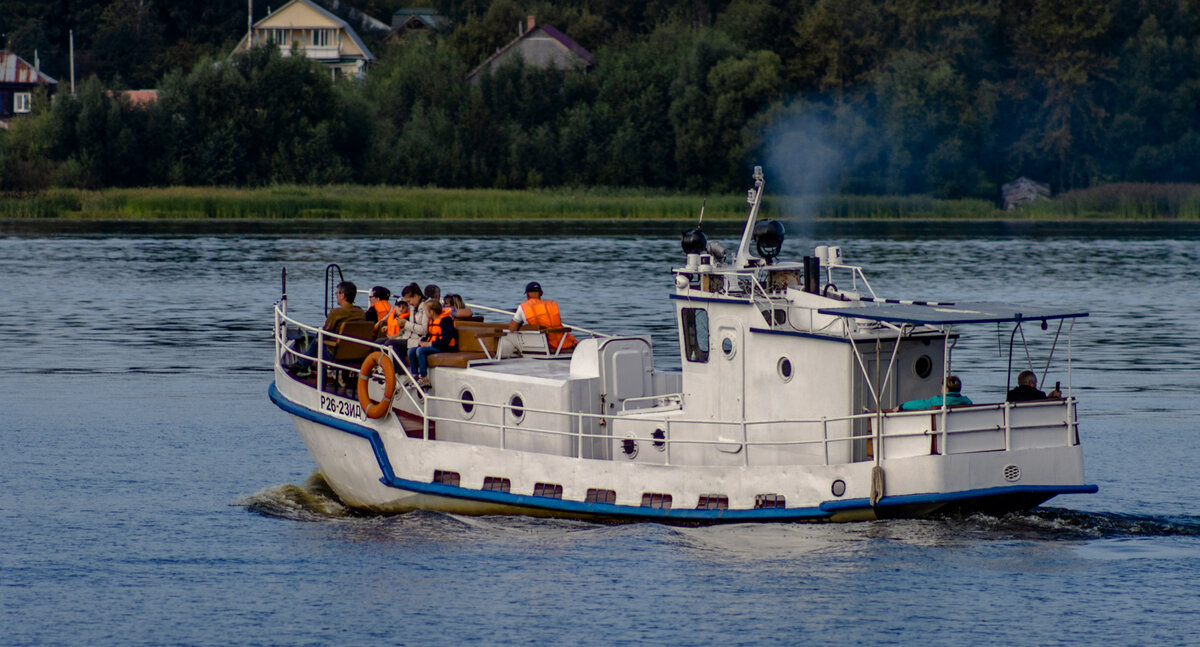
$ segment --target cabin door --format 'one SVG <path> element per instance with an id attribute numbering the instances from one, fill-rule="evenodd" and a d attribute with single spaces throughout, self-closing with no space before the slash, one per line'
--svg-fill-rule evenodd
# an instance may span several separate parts
<path id="1" fill-rule="evenodd" d="M 717 416 L 721 421 L 739 421 L 745 419 L 745 376 L 746 338 L 742 331 L 742 320 L 731 318 L 715 318 L 712 327 L 712 350 L 710 354 L 710 364 L 713 368 Z M 722 425 L 721 435 L 724 439 L 741 440 L 741 425 Z"/>
<path id="2" fill-rule="evenodd" d="M 864 364 L 859 364 L 857 359 L 852 358 L 854 379 L 853 413 L 876 410 L 875 393 L 880 397 L 879 407 L 885 410 L 896 406 L 898 367 L 894 368 L 890 380 L 887 374 L 892 352 L 892 343 L 884 343 L 879 347 L 878 352 L 874 343 L 858 345 L 858 350 Z M 856 419 L 852 434 L 861 440 L 855 441 L 853 449 L 853 461 L 864 461 L 869 459 L 866 438 L 871 435 L 870 421 L 865 419 Z"/>
<path id="3" fill-rule="evenodd" d="M 648 400 L 636 400 L 651 395 L 651 374 L 653 363 L 650 344 L 643 338 L 615 338 L 602 341 L 599 348 L 600 371 L 603 388 L 604 416 L 620 415 L 622 411 L 648 407 L 653 404 Z"/>

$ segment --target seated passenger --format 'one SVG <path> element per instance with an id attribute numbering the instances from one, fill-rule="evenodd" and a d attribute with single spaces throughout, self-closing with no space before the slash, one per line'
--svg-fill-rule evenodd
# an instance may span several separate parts
<path id="1" fill-rule="evenodd" d="M 343 281 L 336 286 L 336 299 L 339 306 L 329 311 L 323 330 L 336 333 L 344 322 L 365 320 L 365 313 L 361 308 L 353 304 L 357 291 L 355 284 L 348 281 Z M 306 358 L 300 360 L 295 366 L 298 375 L 306 375 L 311 373 L 313 361 Z M 315 357 L 318 350 L 319 337 L 314 337 L 305 350 L 304 354 L 311 357 Z M 328 347 L 321 347 L 322 359 L 332 359 L 332 354 Z"/>
<path id="2" fill-rule="evenodd" d="M 897 410 L 908 411 L 935 408 L 940 408 L 944 402 L 946 406 L 963 405 L 968 405 L 972 404 L 971 400 L 961 394 L 962 386 L 961 380 L 956 376 L 952 375 L 947 377 L 942 389 L 943 394 L 925 399 L 907 401 L 900 405 Z"/>
<path id="3" fill-rule="evenodd" d="M 386 334 L 386 343 L 394 348 L 399 357 L 404 358 L 409 347 L 414 347 L 419 343 L 426 333 L 426 326 L 424 316 L 419 307 L 423 301 L 423 295 L 419 285 L 414 282 L 402 288 L 401 296 L 397 301 L 397 306 L 388 320 Z"/>
<path id="4" fill-rule="evenodd" d="M 524 324 L 529 324 L 543 328 L 558 328 L 562 327 L 558 306 L 555 301 L 541 299 L 543 293 L 539 283 L 535 281 L 527 284 L 525 288 L 526 301 L 521 304 L 517 309 L 513 319 L 507 327 L 510 332 L 516 331 Z M 577 340 L 569 333 L 565 334 L 558 332 L 549 332 L 547 336 L 551 353 L 559 348 L 560 340 L 562 345 L 561 350 L 566 351 L 572 348 L 577 344 Z"/>
<path id="5" fill-rule="evenodd" d="M 391 296 L 390 290 L 381 286 L 376 286 L 371 289 L 369 296 L 369 306 L 365 314 L 366 320 L 379 324 L 384 321 L 390 308 L 389 300 Z M 381 326 L 377 325 L 377 331 Z"/>
<path id="6" fill-rule="evenodd" d="M 455 350 L 457 345 L 456 338 L 456 332 L 452 318 L 448 310 L 444 310 L 440 302 L 431 300 L 422 303 L 421 307 L 429 321 L 427 337 L 416 346 L 410 346 L 408 350 L 408 357 L 410 369 L 417 378 L 417 382 L 420 387 L 425 388 L 429 386 L 427 356 L 433 354 Z"/>
<path id="7" fill-rule="evenodd" d="M 1007 402 L 1017 402 L 1047 399 L 1046 394 L 1037 388 L 1037 379 L 1035 373 L 1029 370 L 1024 370 L 1018 376 L 1018 386 L 1008 391 L 1007 398 Z"/>
<path id="8" fill-rule="evenodd" d="M 474 316 L 473 312 L 465 303 L 461 296 L 457 294 L 448 294 L 444 300 L 444 305 L 451 309 L 451 316 L 456 319 L 466 319 Z"/>

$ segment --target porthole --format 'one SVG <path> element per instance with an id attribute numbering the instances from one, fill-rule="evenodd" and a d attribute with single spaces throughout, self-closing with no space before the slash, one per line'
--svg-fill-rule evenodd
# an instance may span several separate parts
<path id="1" fill-rule="evenodd" d="M 468 419 L 472 417 L 475 408 L 473 392 L 469 388 L 463 387 L 459 394 L 460 405 L 464 419 Z"/>
<path id="2" fill-rule="evenodd" d="M 784 382 L 789 382 L 793 376 L 793 366 L 788 357 L 781 357 L 777 363 L 777 370 L 779 375 Z"/>
<path id="3" fill-rule="evenodd" d="M 639 448 L 637 442 L 632 438 L 626 438 L 621 441 L 621 449 L 623 455 L 632 460 L 638 455 Z"/>
<path id="4" fill-rule="evenodd" d="M 722 337 L 721 344 L 721 350 L 726 358 L 731 358 L 734 356 L 736 349 L 734 339 L 730 336 Z"/>
<path id="5" fill-rule="evenodd" d="M 846 485 L 844 481 L 840 479 L 836 479 L 838 480 L 833 481 L 831 488 L 831 493 L 836 497 L 840 497 L 844 495 L 846 490 Z"/>
<path id="6" fill-rule="evenodd" d="M 932 374 L 933 368 L 933 360 L 927 355 L 922 355 L 916 359 L 913 365 L 913 370 L 917 377 L 924 379 L 928 378 Z"/>
<path id="7" fill-rule="evenodd" d="M 665 438 L 666 440 L 666 431 L 660 428 L 652 432 L 651 436 L 655 439 L 652 444 L 655 449 L 661 452 L 665 451 L 666 445 Z"/>
<path id="8" fill-rule="evenodd" d="M 522 396 L 519 394 L 514 394 L 510 397 L 509 404 L 512 418 L 515 423 L 519 423 L 523 420 L 524 414 L 524 405 Z"/>

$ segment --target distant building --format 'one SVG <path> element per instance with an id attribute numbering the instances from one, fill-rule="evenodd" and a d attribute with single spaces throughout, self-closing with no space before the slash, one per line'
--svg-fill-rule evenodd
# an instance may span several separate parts
<path id="1" fill-rule="evenodd" d="M 112 91 L 108 91 L 108 96 L 112 97 L 117 96 L 128 101 L 131 106 L 139 108 L 144 108 L 157 102 L 158 98 L 158 91 L 154 89 L 145 89 L 141 90 L 127 90 L 116 93 Z"/>
<path id="2" fill-rule="evenodd" d="M 290 56 L 294 45 L 303 56 L 317 61 L 328 67 L 335 78 L 344 75 L 361 76 L 366 65 L 375 59 L 354 29 L 343 20 L 311 0 L 292 0 L 254 24 L 250 33 L 244 36 L 235 49 L 235 53 L 249 50 L 252 46 L 264 43 L 275 43 L 284 56 Z"/>
<path id="3" fill-rule="evenodd" d="M 1025 177 L 1020 177 L 1012 182 L 1002 185 L 1001 190 L 1004 211 L 1010 211 L 1021 205 L 1031 202 L 1040 198 L 1048 199 L 1051 194 L 1049 186 L 1045 184 L 1037 182 Z"/>
<path id="4" fill-rule="evenodd" d="M 423 31 L 440 31 L 449 27 L 449 22 L 445 17 L 438 14 L 436 9 L 430 8 L 414 8 L 412 9 L 399 9 L 392 16 L 391 28 L 394 35 L 402 37 L 405 33 Z"/>
<path id="5" fill-rule="evenodd" d="M 468 82 L 475 82 L 481 74 L 493 72 L 505 64 L 519 58 L 528 65 L 544 69 L 577 70 L 585 71 L 595 65 L 595 56 L 553 27 L 536 25 L 534 16 L 529 16 L 523 32 L 514 40 L 506 45 L 469 73 L 467 77 Z"/>
<path id="6" fill-rule="evenodd" d="M 34 90 L 39 86 L 46 86 L 51 94 L 57 87 L 57 81 L 40 71 L 40 63 L 36 62 L 32 65 L 9 50 L 0 50 L 0 120 L 31 112 L 33 108 Z"/>

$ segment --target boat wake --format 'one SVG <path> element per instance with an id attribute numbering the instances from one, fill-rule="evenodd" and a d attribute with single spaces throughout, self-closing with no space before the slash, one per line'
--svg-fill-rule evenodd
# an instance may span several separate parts
<path id="1" fill-rule="evenodd" d="M 327 483 L 322 473 L 318 470 L 313 472 L 302 485 L 288 484 L 270 487 L 233 502 L 231 505 L 243 507 L 250 511 L 264 516 L 299 521 L 324 521 L 360 518 L 368 515 L 347 506 L 340 500 Z"/>
<path id="2" fill-rule="evenodd" d="M 974 515 L 961 518 L 961 522 L 975 526 L 979 529 L 1003 538 L 1054 539 L 1078 540 L 1150 537 L 1189 537 L 1200 536 L 1200 517 L 1180 515 L 1176 516 L 1135 515 L 1104 512 L 1085 512 L 1061 508 L 1039 507 L 1025 513 L 991 517 L 983 515 Z M 948 522 L 957 522 L 960 518 L 947 518 Z"/>

